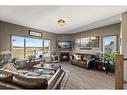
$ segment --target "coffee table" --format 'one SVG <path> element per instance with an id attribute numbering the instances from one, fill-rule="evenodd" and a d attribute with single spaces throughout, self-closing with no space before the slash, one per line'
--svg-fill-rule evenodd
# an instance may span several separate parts
<path id="1" fill-rule="evenodd" d="M 51 70 L 56 72 L 58 69 L 61 69 L 61 65 L 57 64 L 50 64 L 44 63 L 46 64 L 38 64 L 34 66 L 33 67 L 33 68 L 38 69 Z"/>

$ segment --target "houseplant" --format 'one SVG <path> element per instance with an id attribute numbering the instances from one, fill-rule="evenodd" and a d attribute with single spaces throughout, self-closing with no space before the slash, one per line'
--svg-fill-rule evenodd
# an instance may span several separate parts
<path id="1" fill-rule="evenodd" d="M 18 59 L 18 57 L 14 57 L 13 59 L 12 57 L 12 63 L 16 63 L 16 62 Z"/>
<path id="2" fill-rule="evenodd" d="M 103 57 L 104 60 L 109 62 L 113 64 L 114 62 L 116 53 L 114 52 L 108 52 L 110 53 L 105 53 Z"/>
<path id="3" fill-rule="evenodd" d="M 33 55 L 35 54 L 28 56 L 29 61 L 30 61 L 37 56 Z"/>

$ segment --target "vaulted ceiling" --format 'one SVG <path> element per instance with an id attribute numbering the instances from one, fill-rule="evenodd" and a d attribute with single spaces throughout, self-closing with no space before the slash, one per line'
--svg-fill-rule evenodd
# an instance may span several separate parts
<path id="1" fill-rule="evenodd" d="M 0 6 L 0 20 L 5 21 L 16 24 L 33 28 L 41 30 L 59 34 L 71 34 L 87 30 L 99 27 L 116 23 L 120 22 L 120 14 L 126 11 L 127 11 L 127 6 Z M 65 25 L 61 26 L 57 24 L 57 22 L 59 19 L 63 19 L 66 21 Z"/>

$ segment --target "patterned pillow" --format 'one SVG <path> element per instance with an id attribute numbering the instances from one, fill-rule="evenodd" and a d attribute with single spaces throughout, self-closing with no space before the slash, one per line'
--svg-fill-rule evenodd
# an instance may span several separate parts
<path id="1" fill-rule="evenodd" d="M 81 55 L 77 55 L 79 54 L 75 55 L 75 59 L 77 60 L 81 60 Z"/>
<path id="2" fill-rule="evenodd" d="M 8 82 L 12 82 L 13 80 L 13 78 L 14 74 L 10 73 L 11 72 L 3 71 L 1 69 L 0 74 L 0 81 Z"/>
<path id="3" fill-rule="evenodd" d="M 24 61 L 19 61 L 21 62 L 17 62 L 16 65 L 17 69 L 22 69 L 26 67 L 26 62 Z"/>

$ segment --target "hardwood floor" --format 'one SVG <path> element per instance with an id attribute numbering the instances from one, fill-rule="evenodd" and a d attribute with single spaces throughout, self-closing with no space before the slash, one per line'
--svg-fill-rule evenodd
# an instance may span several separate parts
<path id="1" fill-rule="evenodd" d="M 104 72 L 98 71 L 88 70 L 72 65 L 69 63 L 61 63 L 62 67 L 62 69 L 69 70 L 71 71 L 70 75 L 66 84 L 65 89 L 115 89 L 115 78 L 114 74 L 110 74 L 106 75 Z M 127 88 L 127 84 L 125 84 L 125 88 Z"/>

